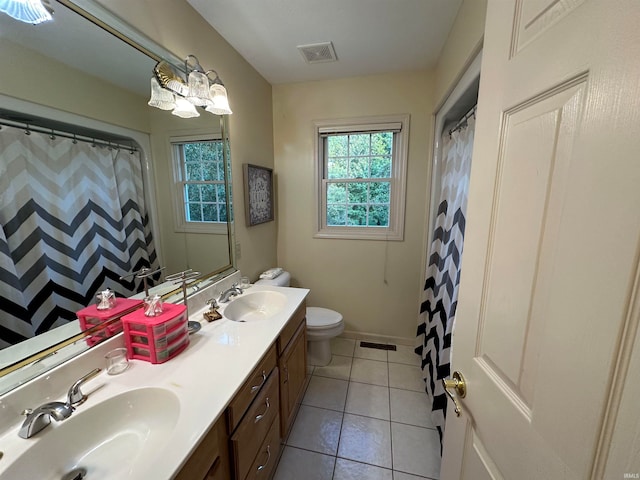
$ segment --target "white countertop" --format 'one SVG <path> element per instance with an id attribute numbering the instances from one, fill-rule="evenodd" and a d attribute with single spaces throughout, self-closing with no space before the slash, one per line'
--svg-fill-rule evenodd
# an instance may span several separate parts
<path id="1" fill-rule="evenodd" d="M 104 370 L 82 389 L 89 396 L 85 403 L 77 407 L 75 416 L 108 399 L 126 391 L 147 387 L 159 387 L 173 392 L 179 400 L 180 410 L 177 422 L 169 438 L 154 454 L 136 460 L 131 469 L 131 478 L 170 479 L 177 473 L 208 430 L 223 413 L 228 404 L 262 357 L 277 338 L 283 327 L 308 294 L 309 290 L 304 289 L 254 285 L 246 291 L 275 290 L 287 295 L 287 302 L 283 310 L 267 320 L 241 323 L 224 319 L 211 323 L 204 322 L 201 330 L 192 336 L 189 347 L 175 358 L 163 364 L 155 365 L 142 361 L 132 360 L 128 369 L 122 374 L 111 376 Z M 27 440 L 18 437 L 16 427 L 8 431 L 0 438 L 0 450 L 3 454 L 0 460 L 0 478 L 5 478 L 2 473 L 12 463 L 15 458 L 36 442 L 47 442 L 47 430 L 63 425 L 64 421 L 59 423 L 54 422 L 32 438 Z M 22 407 L 34 407 L 51 399 L 43 399 Z M 191 319 L 202 320 L 202 310 L 192 314 Z M 21 480 L 14 477 L 10 480 Z"/>

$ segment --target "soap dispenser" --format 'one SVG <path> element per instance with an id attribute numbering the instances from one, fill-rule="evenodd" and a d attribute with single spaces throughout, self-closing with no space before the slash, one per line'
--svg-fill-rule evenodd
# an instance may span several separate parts
<path id="1" fill-rule="evenodd" d="M 219 308 L 216 299 L 211 299 L 206 302 L 210 305 L 210 309 L 204 312 L 203 315 L 204 319 L 210 322 L 221 319 L 222 315 L 216 310 Z"/>

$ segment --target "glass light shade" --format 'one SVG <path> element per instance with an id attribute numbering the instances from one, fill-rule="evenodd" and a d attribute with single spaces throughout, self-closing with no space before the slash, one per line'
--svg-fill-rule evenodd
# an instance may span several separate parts
<path id="1" fill-rule="evenodd" d="M 177 79 L 172 79 L 167 82 L 166 88 L 167 88 L 180 95 L 184 97 L 185 96 L 187 95 L 189 90 L 188 86 Z"/>
<path id="2" fill-rule="evenodd" d="M 40 0 L 0 0 L 0 10 L 13 18 L 26 23 L 34 24 L 38 24 L 43 22 L 52 20 L 52 17 Z"/>
<path id="3" fill-rule="evenodd" d="M 185 99 L 177 96 L 176 100 L 176 104 L 175 108 L 172 112 L 172 114 L 182 118 L 189 118 L 198 117 L 199 115 L 195 107 L 192 103 Z"/>
<path id="4" fill-rule="evenodd" d="M 206 105 L 209 98 L 209 83 L 205 74 L 197 71 L 192 71 L 188 77 L 188 90 L 187 99 L 195 105 L 202 106 Z"/>
<path id="5" fill-rule="evenodd" d="M 172 110 L 176 107 L 176 103 L 174 95 L 169 91 L 161 87 L 155 77 L 151 77 L 151 97 L 147 105 L 158 108 L 162 110 Z"/>
<path id="6" fill-rule="evenodd" d="M 227 115 L 232 114 L 228 101 L 226 89 L 221 83 L 213 83 L 210 88 L 210 102 L 207 103 L 206 110 L 211 113 L 219 115 Z"/>

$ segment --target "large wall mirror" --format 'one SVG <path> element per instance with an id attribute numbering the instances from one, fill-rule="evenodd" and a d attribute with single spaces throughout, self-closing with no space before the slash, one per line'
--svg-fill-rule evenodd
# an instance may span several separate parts
<path id="1" fill-rule="evenodd" d="M 50 1 L 55 12 L 53 21 L 33 26 L 0 14 L 0 97 L 0 172 L 6 184 L 0 194 L 5 197 L 0 216 L 4 238 L 22 229 L 20 253 L 0 251 L 0 350 L 0 394 L 88 348 L 76 321 L 58 315 L 54 305 L 41 300 L 47 283 L 55 286 L 41 279 L 38 265 L 60 262 L 61 254 L 75 256 L 76 263 L 54 268 L 53 276 L 67 276 L 80 283 L 98 279 L 93 263 L 97 250 L 127 252 L 132 258 L 111 259 L 123 269 L 133 269 L 147 262 L 152 268 L 165 267 L 155 278 L 157 292 L 169 295 L 178 287 L 163 282 L 165 276 L 188 268 L 202 273 L 191 290 L 234 272 L 230 156 L 226 118 L 202 111 L 199 118 L 184 119 L 148 106 L 152 68 L 161 58 L 180 69 L 182 60 L 140 34 L 91 0 Z M 130 186 L 115 186 L 117 192 L 133 188 L 133 196 L 143 204 L 135 235 L 128 222 L 122 221 L 123 231 L 101 235 L 113 243 L 113 250 L 103 244 L 96 248 L 55 236 L 56 220 L 52 218 L 46 226 L 31 224 L 33 216 L 21 209 L 22 193 L 8 201 L 20 182 L 31 184 L 35 211 L 55 196 L 63 205 L 74 207 L 74 194 L 83 184 L 94 191 L 107 174 L 96 168 L 80 164 L 71 174 L 68 167 L 51 167 L 62 155 L 63 141 L 113 160 L 122 153 L 112 168 Z M 192 154 L 192 145 L 203 149 L 203 180 L 217 183 L 184 200 L 194 209 L 216 209 L 216 222 L 185 222 L 184 205 L 180 206 L 179 159 Z M 19 157 L 26 136 L 36 140 L 38 162 L 30 178 L 22 174 Z M 30 231 L 39 229 L 49 235 L 53 253 L 29 251 Z M 150 241 L 154 249 L 141 260 L 133 253 L 135 244 Z M 139 293 L 141 283 L 132 279 L 128 285 L 132 294 Z M 23 294 L 29 296 L 28 305 L 19 305 L 16 298 Z M 107 210 L 116 199 L 111 195 L 100 209 Z M 100 285 L 110 287 L 116 279 L 108 279 Z M 83 298 L 87 305 L 95 302 L 95 296 Z M 20 273 L 10 270 L 22 261 Z M 59 175 L 65 175 L 64 181 L 53 181 Z M 25 267 L 24 262 L 32 262 L 31 269 Z"/>

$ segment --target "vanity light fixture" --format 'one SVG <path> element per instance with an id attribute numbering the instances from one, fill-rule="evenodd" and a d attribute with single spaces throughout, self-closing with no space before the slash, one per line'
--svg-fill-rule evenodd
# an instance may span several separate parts
<path id="1" fill-rule="evenodd" d="M 195 105 L 186 99 L 181 97 L 176 97 L 175 106 L 171 113 L 179 117 L 184 118 L 189 118 L 198 117 L 199 115 L 198 111 L 196 110 Z"/>
<path id="2" fill-rule="evenodd" d="M 0 10 L 15 19 L 26 23 L 37 24 L 52 20 L 53 10 L 46 0 L 0 0 Z"/>
<path id="3" fill-rule="evenodd" d="M 215 70 L 204 71 L 195 55 L 188 55 L 185 61 L 185 70 L 186 80 L 169 64 L 165 61 L 159 62 L 154 68 L 154 76 L 151 81 L 151 98 L 148 103 L 151 106 L 165 110 L 172 110 L 172 114 L 185 118 L 200 116 L 195 106 L 200 106 L 210 113 L 218 115 L 227 115 L 232 114 L 229 104 L 226 89 Z M 215 74 L 215 79 L 211 79 L 210 74 Z"/>

